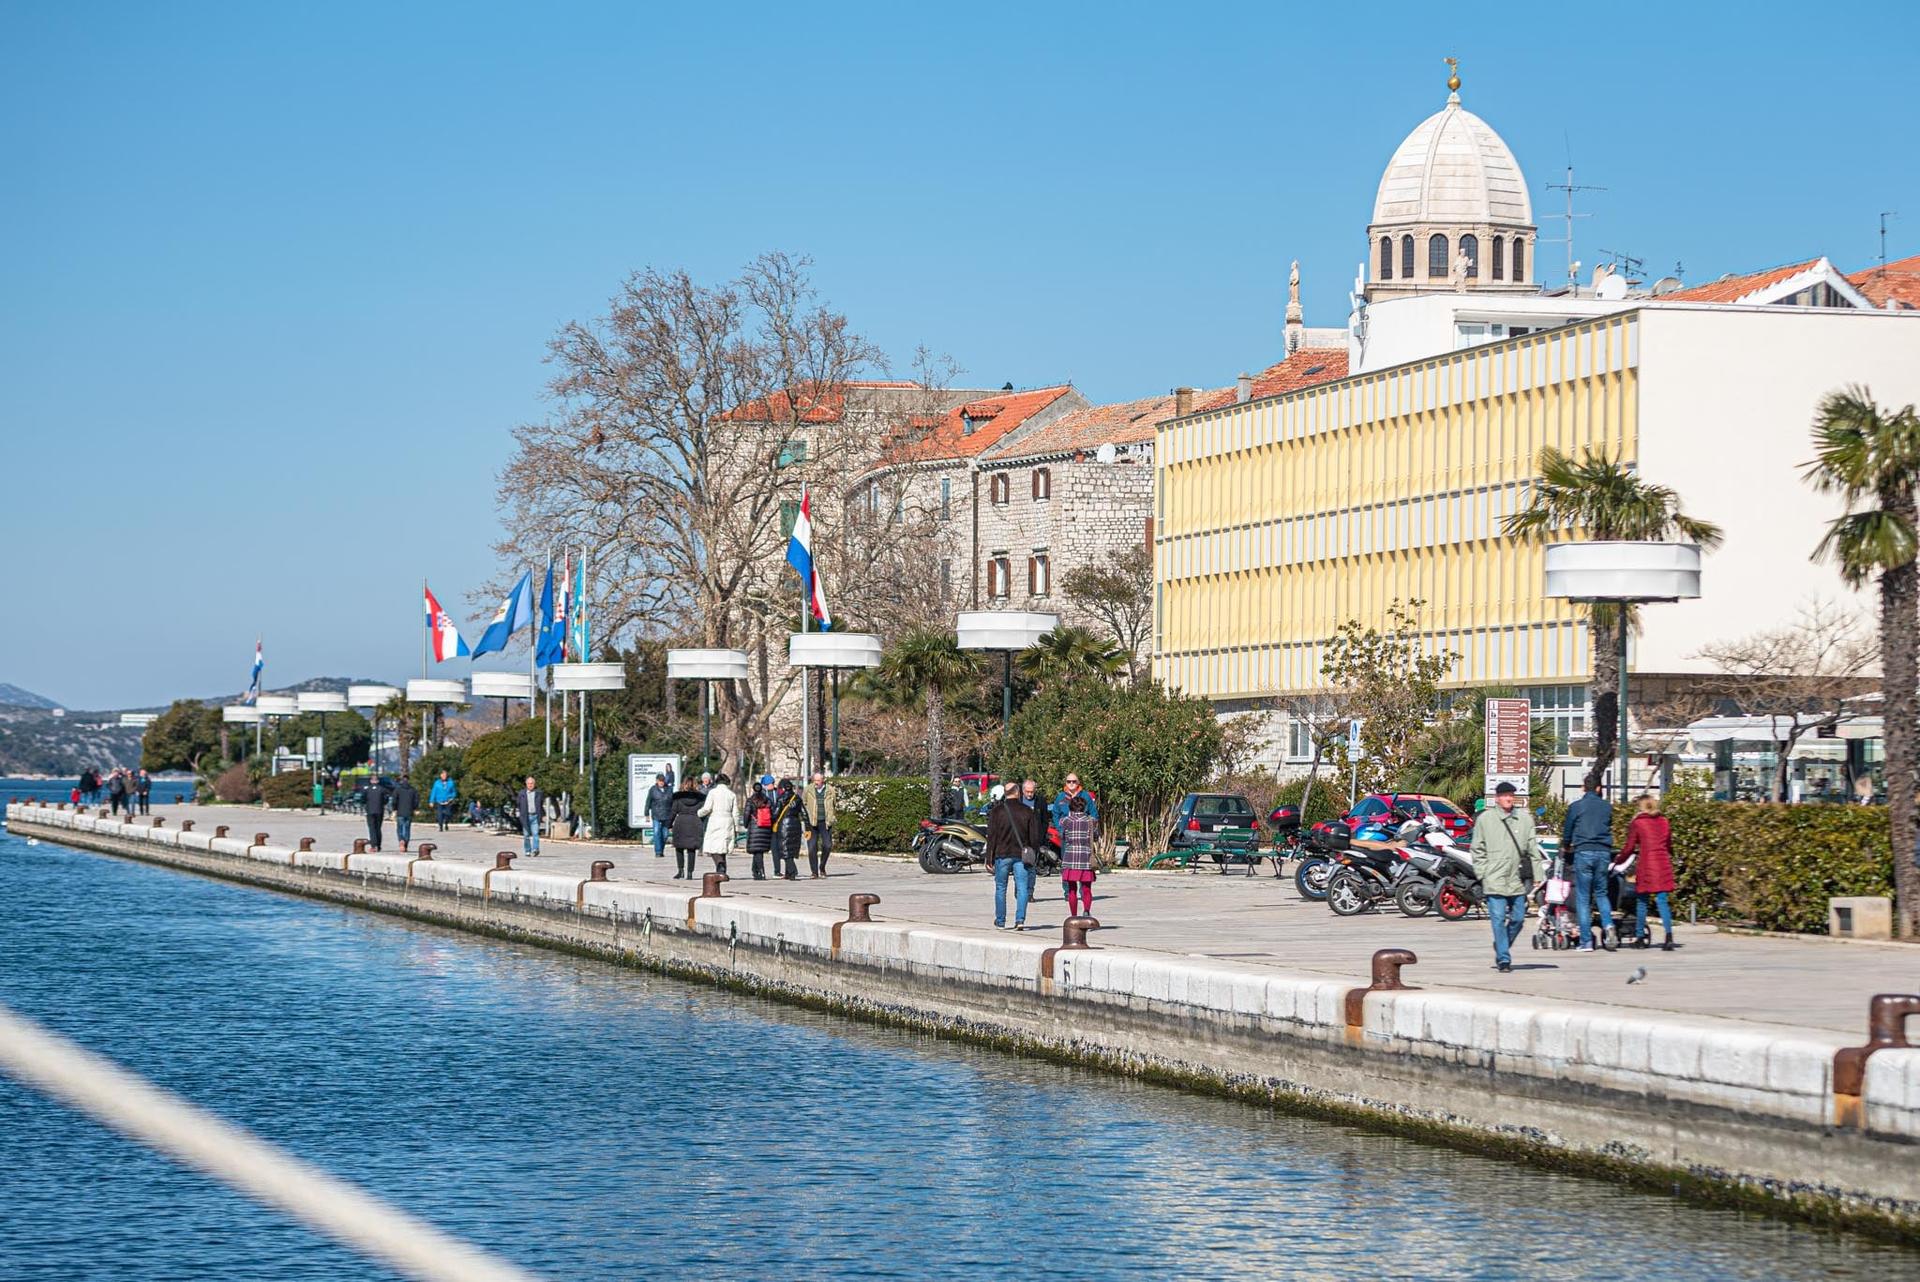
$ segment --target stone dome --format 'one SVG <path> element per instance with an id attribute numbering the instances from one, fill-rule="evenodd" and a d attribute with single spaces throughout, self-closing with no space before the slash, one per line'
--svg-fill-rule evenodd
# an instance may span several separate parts
<path id="1" fill-rule="evenodd" d="M 1376 227 L 1410 224 L 1532 226 L 1531 206 L 1524 175 L 1508 146 L 1485 121 L 1460 106 L 1458 92 L 1451 93 L 1445 107 L 1419 124 L 1396 149 L 1380 182 L 1371 222 Z"/>

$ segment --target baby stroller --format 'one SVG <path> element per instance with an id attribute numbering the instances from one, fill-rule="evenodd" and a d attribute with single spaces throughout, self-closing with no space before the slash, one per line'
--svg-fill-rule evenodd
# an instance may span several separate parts
<path id="1" fill-rule="evenodd" d="M 1533 948 L 1560 950 L 1577 947 L 1579 931 L 1571 905 L 1572 885 L 1564 858 L 1556 851 L 1547 859 L 1546 874 L 1537 892 L 1539 899 L 1538 925 L 1532 939 Z"/>

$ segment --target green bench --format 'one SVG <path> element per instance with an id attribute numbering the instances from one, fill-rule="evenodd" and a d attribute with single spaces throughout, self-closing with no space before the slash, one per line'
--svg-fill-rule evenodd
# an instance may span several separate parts
<path id="1" fill-rule="evenodd" d="M 1181 867 L 1193 872 L 1201 860 L 1215 859 L 1223 876 L 1235 864 L 1245 865 L 1247 876 L 1252 877 L 1255 864 L 1266 855 L 1260 845 L 1258 832 L 1251 828 L 1228 827 L 1198 838 L 1180 849 L 1166 851 L 1151 857 L 1145 866 L 1149 870 L 1161 867 Z"/>

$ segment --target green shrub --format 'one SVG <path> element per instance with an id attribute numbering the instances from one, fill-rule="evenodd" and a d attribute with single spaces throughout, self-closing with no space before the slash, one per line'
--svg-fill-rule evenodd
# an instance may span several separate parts
<path id="1" fill-rule="evenodd" d="M 833 780 L 837 795 L 835 847 L 849 851 L 908 852 L 920 821 L 928 814 L 929 802 L 926 779 L 883 776 L 845 776 Z"/>
<path id="2" fill-rule="evenodd" d="M 1702 918 L 1752 924 L 1764 929 L 1805 933 L 1825 933 L 1829 896 L 1890 896 L 1893 892 L 1893 867 L 1888 810 L 1877 806 L 1715 802 L 1681 795 L 1664 807 L 1672 826 L 1677 903 L 1681 912 L 1694 908 Z M 1616 840 L 1623 841 L 1634 807 L 1615 806 Z"/>
<path id="3" fill-rule="evenodd" d="M 427 750 L 412 766 L 409 776 L 424 806 L 440 771 L 446 769 L 457 784 L 462 780 L 465 752 L 457 747 L 449 746 Z"/>
<path id="4" fill-rule="evenodd" d="M 536 717 L 516 722 L 505 729 L 476 738 L 465 750 L 457 779 L 462 797 L 477 799 L 484 807 L 503 807 L 530 774 L 544 792 L 552 796 L 575 789 L 574 755 L 546 755 L 546 724 Z M 428 789 L 421 788 L 423 799 Z"/>
<path id="5" fill-rule="evenodd" d="M 261 785 L 259 791 L 260 799 L 270 807 L 290 809 L 310 808 L 312 804 L 312 779 L 309 772 L 302 770 L 269 776 Z"/>
<path id="6" fill-rule="evenodd" d="M 595 794 L 597 827 L 594 834 L 598 839 L 623 840 L 640 836 L 627 823 L 629 784 L 624 751 L 610 752 L 599 758 L 595 779 Z M 584 804 L 576 803 L 576 809 L 587 812 Z"/>
<path id="7" fill-rule="evenodd" d="M 1304 826 L 1335 819 L 1347 810 L 1345 784 L 1326 773 L 1322 773 L 1314 782 L 1303 818 Z M 1278 804 L 1300 805 L 1307 788 L 1307 780 L 1303 778 L 1288 781 L 1274 790 L 1273 799 L 1264 809 L 1256 808 L 1263 819 Z"/>
<path id="8" fill-rule="evenodd" d="M 216 801 L 232 804 L 248 804 L 259 800 L 260 792 L 252 779 L 247 764 L 240 763 L 229 767 L 220 773 L 213 783 L 213 791 Z"/>

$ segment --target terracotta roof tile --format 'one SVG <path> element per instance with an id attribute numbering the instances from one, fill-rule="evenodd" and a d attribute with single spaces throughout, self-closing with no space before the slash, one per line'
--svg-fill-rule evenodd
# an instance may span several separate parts
<path id="1" fill-rule="evenodd" d="M 1920 310 L 1920 254 L 1892 262 L 1850 275 L 1847 279 L 1878 308 L 1886 309 L 1891 301 L 1894 310 Z"/>
<path id="2" fill-rule="evenodd" d="M 966 403 L 943 414 L 929 431 L 911 433 L 910 439 L 895 440 L 883 453 L 880 462 L 884 465 L 967 458 L 983 454 L 1032 417 L 1072 392 L 1071 385 L 1065 385 L 1003 393 Z"/>
<path id="3" fill-rule="evenodd" d="M 1677 301 L 1730 303 L 1793 276 L 1812 269 L 1823 260 L 1816 258 L 1752 273 L 1725 276 L 1712 282 L 1685 288 L 1659 296 L 1659 302 Z"/>
<path id="4" fill-rule="evenodd" d="M 773 393 L 726 413 L 725 418 L 758 421 L 790 421 L 794 419 L 809 423 L 838 422 L 844 414 L 848 390 L 905 390 L 918 386 L 910 380 L 848 380 L 831 386 L 809 386 Z"/>
<path id="5" fill-rule="evenodd" d="M 1251 397 L 1255 399 L 1276 395 L 1347 377 L 1349 355 L 1346 348 L 1303 348 L 1254 376 Z M 1194 411 L 1213 409 L 1234 403 L 1238 394 L 1237 385 L 1217 392 L 1196 394 Z"/>
<path id="6" fill-rule="evenodd" d="M 1154 440 L 1156 425 L 1174 416 L 1175 398 L 1170 394 L 1127 402 L 1093 406 L 1072 413 L 991 451 L 991 458 L 1007 459 L 1095 450 L 1102 444 L 1127 444 Z"/>

